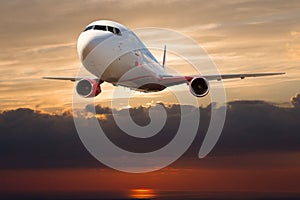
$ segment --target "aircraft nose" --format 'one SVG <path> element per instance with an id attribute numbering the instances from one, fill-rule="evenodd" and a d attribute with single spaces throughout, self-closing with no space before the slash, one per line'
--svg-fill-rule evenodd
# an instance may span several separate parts
<path id="1" fill-rule="evenodd" d="M 86 31 L 88 32 L 83 32 L 79 37 L 78 39 L 77 46 L 78 55 L 81 61 L 84 61 L 87 57 L 93 50 L 95 47 L 104 41 L 108 39 L 111 35 L 110 33 L 97 31 Z"/>

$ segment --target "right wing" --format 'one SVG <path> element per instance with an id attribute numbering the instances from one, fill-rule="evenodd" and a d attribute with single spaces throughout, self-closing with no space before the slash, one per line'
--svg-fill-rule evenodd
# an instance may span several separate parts
<path id="1" fill-rule="evenodd" d="M 211 81 L 215 80 L 219 81 L 223 79 L 230 79 L 239 78 L 243 79 L 247 77 L 258 77 L 267 76 L 282 75 L 286 73 L 263 73 L 235 74 L 228 74 L 210 75 L 201 75 L 183 76 L 179 76 L 165 75 L 161 76 L 161 78 L 160 80 L 163 85 L 168 86 L 172 86 L 190 82 L 193 78 L 198 77 L 202 77 L 209 81 Z"/>
<path id="2" fill-rule="evenodd" d="M 286 74 L 281 72 L 279 73 L 259 73 L 243 74 L 228 74 L 212 75 L 204 75 L 203 77 L 207 79 L 208 80 L 219 80 L 217 81 L 224 79 L 228 79 L 239 78 L 243 79 L 247 77 L 257 77 L 268 76 L 281 75 Z"/>

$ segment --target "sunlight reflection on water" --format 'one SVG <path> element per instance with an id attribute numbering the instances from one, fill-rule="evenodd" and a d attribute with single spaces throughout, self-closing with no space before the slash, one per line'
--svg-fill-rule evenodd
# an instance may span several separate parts
<path id="1" fill-rule="evenodd" d="M 154 190 L 152 189 L 146 189 L 142 188 L 140 189 L 134 189 L 130 190 L 129 198 L 130 196 L 130 198 L 143 199 L 148 199 L 155 198 L 157 196 Z"/>

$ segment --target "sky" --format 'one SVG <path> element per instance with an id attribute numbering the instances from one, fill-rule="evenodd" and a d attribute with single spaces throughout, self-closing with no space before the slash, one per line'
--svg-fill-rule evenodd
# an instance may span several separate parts
<path id="1" fill-rule="evenodd" d="M 129 3 L 120 1 L 95 1 L 91 0 L 83 1 L 60 1 L 56 4 L 51 1 L 30 1 L 13 0 L 11 1 L 1 1 L 1 22 L 0 39 L 2 48 L 0 56 L 1 100 L 2 109 L 9 109 L 19 107 L 39 108 L 43 110 L 52 111 L 63 108 L 70 109 L 72 100 L 73 84 L 68 82 L 50 81 L 41 80 L 41 76 L 75 76 L 81 66 L 76 51 L 76 44 L 79 34 L 90 22 L 100 19 L 107 19 L 116 21 L 132 29 L 149 27 L 166 28 L 179 32 L 191 38 L 207 51 L 221 73 L 283 72 L 288 74 L 280 77 L 250 79 L 242 81 L 226 81 L 225 84 L 228 101 L 241 99 L 254 100 L 260 99 L 280 103 L 287 103 L 292 96 L 299 92 L 300 30 L 299 3 L 295 1 L 246 1 L 240 0 L 228 2 L 224 1 L 213 1 L 209 2 L 197 1 L 137 1 Z M 175 70 L 182 74 L 190 74 L 191 69 L 182 65 L 182 63 L 168 55 L 167 62 L 167 69 L 171 72 Z M 114 88 L 108 84 L 103 84 L 103 95 L 97 98 L 97 102 L 107 103 Z M 159 41 L 162 47 L 167 43 L 162 39 L 148 38 L 146 42 L 150 45 Z M 156 96 L 169 96 L 168 91 L 152 95 Z M 158 60 L 162 60 L 162 52 L 155 52 Z M 182 86 L 178 88 L 186 91 L 186 86 Z"/>
<path id="2" fill-rule="evenodd" d="M 0 89 L 0 195 L 13 194 L 34 194 L 93 193 L 108 191 L 125 191 L 127 197 L 137 197 L 131 194 L 141 192 L 133 189 L 146 188 L 150 194 L 159 191 L 187 191 L 275 192 L 300 193 L 300 139 L 298 135 L 300 115 L 300 5 L 298 0 L 242 0 L 182 1 L 178 0 L 158 1 L 132 1 L 56 0 L 0 0 Z M 146 27 L 171 29 L 192 38 L 207 52 L 221 73 L 287 72 L 284 76 L 228 81 L 224 81 L 227 97 L 228 107 L 224 130 L 214 150 L 205 159 L 198 159 L 197 155 L 207 126 L 209 96 L 199 100 L 204 118 L 194 142 L 184 156 L 168 167 L 158 171 L 144 174 L 129 174 L 116 171 L 104 166 L 91 156 L 80 141 L 74 126 L 71 108 L 74 83 L 70 82 L 42 80 L 42 76 L 75 76 L 81 66 L 76 50 L 76 42 L 81 31 L 91 22 L 100 19 L 107 19 L 116 21 L 136 31 Z M 131 102 L 131 112 L 137 123 L 147 124 L 149 107 L 140 107 L 160 102 L 169 112 L 169 125 L 160 133 L 164 138 L 154 141 L 156 149 L 168 141 L 178 119 L 176 103 L 168 90 L 159 93 L 143 95 L 137 94 Z M 151 146 L 124 138 L 120 135 L 111 114 L 110 101 L 114 87 L 104 82 L 101 94 L 95 98 L 96 109 L 101 118 L 100 122 L 110 133 L 111 137 L 118 144 L 130 149 L 132 145 L 140 151 L 150 150 Z M 167 56 L 167 70 L 171 73 L 190 74 L 195 72 L 179 58 L 169 52 Z M 172 45 L 176 45 L 176 39 L 138 35 L 149 45 Z M 162 51 L 152 49 L 153 53 L 161 63 Z M 185 84 L 176 88 L 181 91 L 189 90 Z M 191 52 L 191 56 L 198 56 L 197 52 Z M 205 68 L 210 66 L 198 66 Z"/>

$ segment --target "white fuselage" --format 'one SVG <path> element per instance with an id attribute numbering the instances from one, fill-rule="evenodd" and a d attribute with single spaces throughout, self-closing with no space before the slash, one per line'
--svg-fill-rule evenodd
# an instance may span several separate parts
<path id="1" fill-rule="evenodd" d="M 78 39 L 78 43 L 77 48 L 79 57 L 84 67 L 91 73 L 97 77 L 102 81 L 106 81 L 115 85 L 122 85 L 128 87 L 145 91 L 159 91 L 165 88 L 160 83 L 160 77 L 166 73 L 164 69 L 136 35 L 130 30 L 124 26 L 115 22 L 103 20 L 91 23 L 87 26 L 86 30 L 81 33 Z"/>

